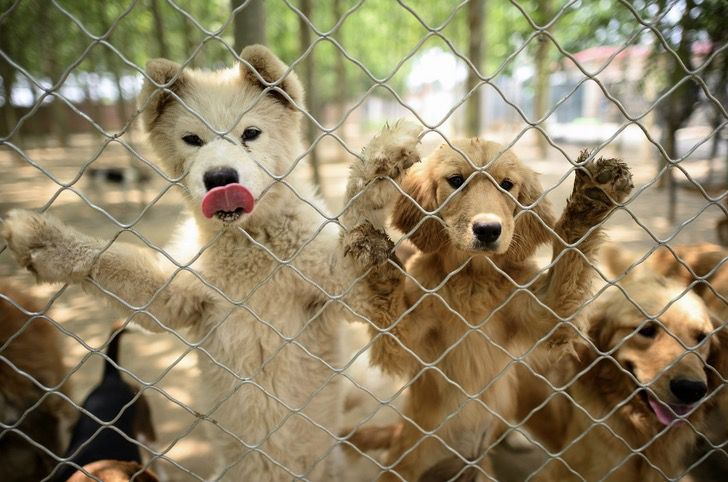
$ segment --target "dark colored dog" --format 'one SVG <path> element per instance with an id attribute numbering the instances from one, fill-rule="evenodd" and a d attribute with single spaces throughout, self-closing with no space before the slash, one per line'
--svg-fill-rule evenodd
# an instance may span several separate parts
<path id="1" fill-rule="evenodd" d="M 142 434 L 149 442 L 156 439 L 151 423 L 149 406 L 142 396 L 137 397 L 137 390 L 123 380 L 119 371 L 111 362 L 117 363 L 119 347 L 122 330 L 112 337 L 107 352 L 107 358 L 101 383 L 91 392 L 82 405 L 83 411 L 73 431 L 71 441 L 65 457 L 70 460 L 60 463 L 52 480 L 60 482 L 65 481 L 80 467 L 101 460 L 107 460 L 142 463 L 140 445 L 135 441 L 136 436 Z M 100 420 L 103 424 L 98 423 L 94 418 Z"/>

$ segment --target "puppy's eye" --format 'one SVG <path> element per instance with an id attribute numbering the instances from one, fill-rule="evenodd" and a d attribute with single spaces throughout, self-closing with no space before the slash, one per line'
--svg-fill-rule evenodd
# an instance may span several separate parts
<path id="1" fill-rule="evenodd" d="M 461 186 L 464 182 L 464 180 L 463 176 L 459 175 L 453 175 L 449 177 L 448 176 L 447 181 L 452 188 L 456 189 Z"/>
<path id="2" fill-rule="evenodd" d="M 657 331 L 658 327 L 655 323 L 649 323 L 644 326 L 638 331 L 638 334 L 646 338 L 653 338 L 657 335 Z"/>
<path id="3" fill-rule="evenodd" d="M 514 185 L 512 181 L 508 179 L 501 180 L 500 187 L 506 191 L 510 191 L 513 187 Z"/>
<path id="4" fill-rule="evenodd" d="M 262 131 L 259 128 L 255 127 L 249 127 L 244 130 L 244 131 L 241 137 L 242 141 L 245 142 L 252 141 L 259 137 Z"/>
<path id="5" fill-rule="evenodd" d="M 198 136 L 194 134 L 189 134 L 184 136 L 183 135 L 182 139 L 186 144 L 199 147 L 203 145 L 204 145 L 204 143 L 202 139 Z"/>
<path id="6" fill-rule="evenodd" d="M 707 334 L 705 333 L 699 333 L 696 338 L 697 340 L 697 344 L 699 344 L 704 341 L 707 336 Z"/>

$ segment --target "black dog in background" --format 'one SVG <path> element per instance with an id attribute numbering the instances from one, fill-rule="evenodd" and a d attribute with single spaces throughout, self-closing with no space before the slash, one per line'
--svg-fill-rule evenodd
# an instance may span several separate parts
<path id="1" fill-rule="evenodd" d="M 156 441 L 156 436 L 151 421 L 151 415 L 148 403 L 142 395 L 135 400 L 138 391 L 123 380 L 119 371 L 110 361 L 118 364 L 119 342 L 125 330 L 114 330 L 108 347 L 102 380 L 98 386 L 92 390 L 82 405 L 83 411 L 72 432 L 70 444 L 63 458 L 70 458 L 69 462 L 61 462 L 56 469 L 51 481 L 56 482 L 65 482 L 80 467 L 102 460 L 141 464 L 142 460 L 139 444 L 134 442 L 139 434 L 147 441 Z M 91 414 L 108 425 L 102 425 L 86 414 Z"/>

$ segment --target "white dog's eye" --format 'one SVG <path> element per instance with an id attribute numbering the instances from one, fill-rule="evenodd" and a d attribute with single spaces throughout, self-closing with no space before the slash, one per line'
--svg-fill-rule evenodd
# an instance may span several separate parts
<path id="1" fill-rule="evenodd" d="M 259 137 L 262 131 L 259 128 L 255 127 L 249 127 L 244 130 L 244 131 L 241 137 L 242 141 L 245 142 L 254 140 L 258 137 Z"/>
<path id="2" fill-rule="evenodd" d="M 456 189 L 461 186 L 464 182 L 464 180 L 463 176 L 459 175 L 453 175 L 449 177 L 448 176 L 447 181 L 452 188 Z"/>
<path id="3" fill-rule="evenodd" d="M 183 136 L 182 139 L 186 144 L 199 147 L 203 145 L 204 143 L 202 139 L 198 136 L 194 134 L 190 134 Z"/>
<path id="4" fill-rule="evenodd" d="M 512 181 L 508 179 L 504 179 L 500 184 L 500 187 L 506 191 L 510 191 L 513 187 L 514 185 Z"/>

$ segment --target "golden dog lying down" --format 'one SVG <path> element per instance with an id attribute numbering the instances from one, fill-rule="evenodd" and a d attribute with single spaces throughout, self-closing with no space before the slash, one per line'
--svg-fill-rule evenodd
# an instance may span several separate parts
<path id="1" fill-rule="evenodd" d="M 543 383 L 535 379 L 521 392 L 519 420 L 526 419 L 526 425 L 551 453 L 562 453 L 559 460 L 551 460 L 533 480 L 562 481 L 579 480 L 594 481 L 598 480 L 617 481 L 636 480 L 648 482 L 682 477 L 687 466 L 686 457 L 701 433 L 706 431 L 705 416 L 728 392 L 723 385 L 728 373 L 728 331 L 716 320 L 712 321 L 704 301 L 678 281 L 641 269 L 637 273 L 626 277 L 618 287 L 612 287 L 600 296 L 589 317 L 589 337 L 593 345 L 580 346 L 567 371 L 562 364 L 552 367 L 552 377 L 556 384 L 568 387 L 565 393 L 555 393 Z M 606 261 L 614 267 L 618 265 L 613 258 Z M 627 264 L 620 264 L 617 271 L 623 271 Z M 610 258 L 618 254 L 611 249 Z"/>

